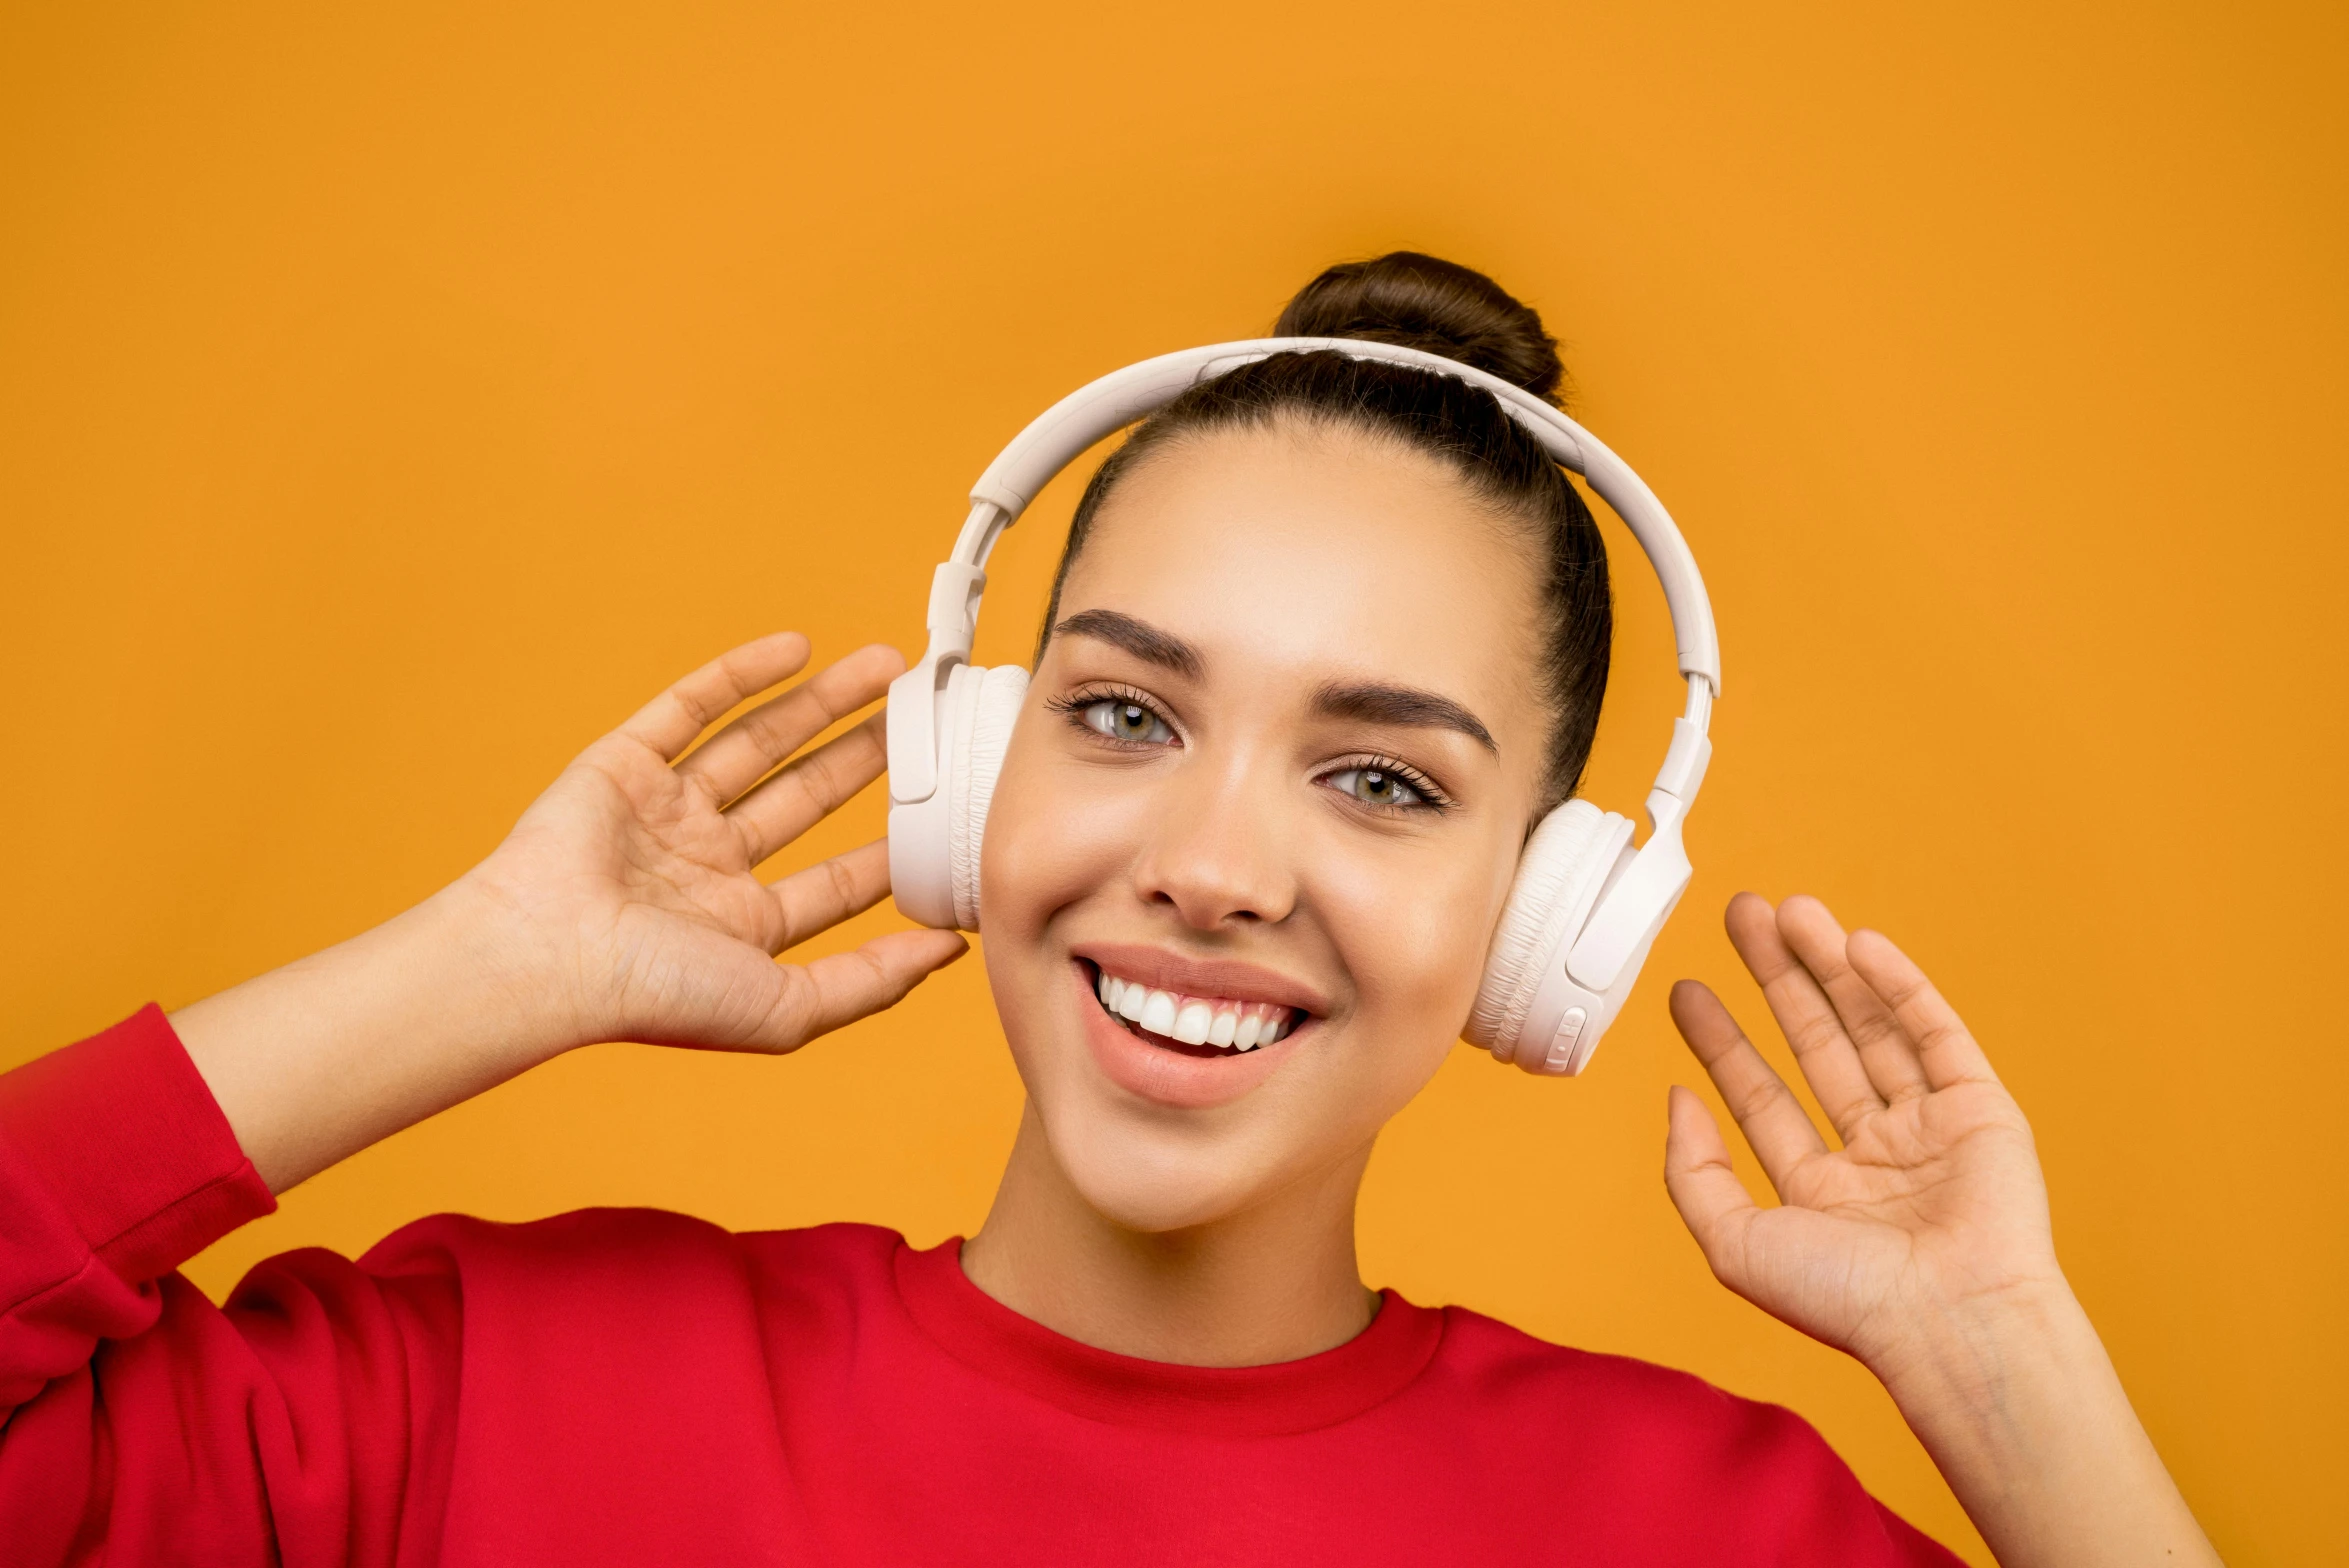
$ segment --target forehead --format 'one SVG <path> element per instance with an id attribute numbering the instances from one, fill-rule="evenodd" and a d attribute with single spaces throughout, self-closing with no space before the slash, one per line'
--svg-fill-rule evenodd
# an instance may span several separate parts
<path id="1" fill-rule="evenodd" d="M 1432 457 L 1356 430 L 1288 424 L 1191 436 L 1152 454 L 1121 479 L 1097 513 L 1092 534 L 1064 584 L 1059 614 L 1104 607 L 1137 616 L 1199 645 L 1217 674 L 1225 661 L 1261 680 L 1364 676 L 1434 688 L 1471 704 L 1497 732 L 1539 720 L 1530 710 L 1539 611 L 1535 558 L 1523 535 Z"/>

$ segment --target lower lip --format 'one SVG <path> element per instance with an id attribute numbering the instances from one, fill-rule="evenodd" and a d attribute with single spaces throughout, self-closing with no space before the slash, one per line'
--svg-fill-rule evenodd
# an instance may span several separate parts
<path id="1" fill-rule="evenodd" d="M 1275 1043 L 1227 1056 L 1199 1057 L 1155 1046 L 1111 1018 L 1099 1002 L 1091 969 L 1079 960 L 1070 965 L 1087 1041 L 1097 1064 L 1113 1083 L 1140 1098 L 1172 1108 L 1203 1109 L 1223 1105 L 1241 1098 L 1275 1072 L 1315 1020 L 1308 1018 Z"/>

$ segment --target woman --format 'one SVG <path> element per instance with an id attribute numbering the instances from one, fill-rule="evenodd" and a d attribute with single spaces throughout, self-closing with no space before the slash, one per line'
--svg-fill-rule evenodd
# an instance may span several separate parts
<path id="1" fill-rule="evenodd" d="M 511 1228 L 445 1215 L 404 1228 L 357 1263 L 310 1251 L 262 1264 L 218 1310 L 170 1270 L 286 1189 L 365 1145 L 575 1046 L 615 1038 L 780 1053 L 887 1005 L 965 950 L 953 933 L 904 930 L 800 967 L 772 957 L 887 894 L 886 845 L 869 845 L 766 888 L 752 871 L 881 772 L 877 717 L 790 761 L 817 734 L 877 700 L 902 661 L 877 646 L 847 656 L 695 744 L 715 719 L 806 666 L 804 638 L 771 636 L 692 674 L 574 762 L 481 866 L 379 930 L 163 1018 L 155 1010 L 1 1079 L 0 1555 L 10 1562 L 1163 1561 L 1949 1562 L 1867 1495 L 1806 1425 L 1664 1369 L 1546 1346 L 1487 1319 L 1367 1290 L 1352 1252 L 1352 1206 L 1376 1133 L 1433 1074 L 1458 1037 L 1529 824 L 1575 789 L 1593 738 L 1611 637 L 1603 550 L 1575 490 L 1484 393 L 1457 379 L 1326 355 L 1282 356 L 1209 381 L 1145 421 L 1096 474 L 1079 509 L 988 825 L 980 879 L 989 977 L 1029 1100 L 994 1206 L 977 1236 L 920 1253 L 872 1226 L 735 1236 L 678 1215 L 594 1211 Z M 1671 1008 L 1785 1201 L 1755 1208 L 1698 1098 L 1675 1089 L 1665 1161 L 1671 1195 L 1724 1283 L 1878 1372 L 2005 1564 L 2215 1560 L 2149 1444 L 2055 1261 L 2029 1128 L 1956 1017 L 1888 940 L 1844 933 L 1816 901 L 1738 897 L 1728 925 L 1843 1141 L 1833 1152 L 1707 989 L 1683 981 Z M 1466 268 L 1404 253 L 1324 273 L 1292 302 L 1276 330 L 1427 347 L 1551 396 L 1561 369 L 1535 314 Z"/>

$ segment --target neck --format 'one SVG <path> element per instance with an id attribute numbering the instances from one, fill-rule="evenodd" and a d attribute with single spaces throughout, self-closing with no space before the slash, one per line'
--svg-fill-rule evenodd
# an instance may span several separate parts
<path id="1" fill-rule="evenodd" d="M 1371 1150 L 1369 1145 L 1242 1212 L 1182 1230 L 1155 1233 L 1133 1230 L 1100 1213 L 1072 1185 L 1054 1157 L 1032 1104 L 1027 1108 L 993 1206 L 982 1228 L 962 1249 L 964 1273 L 985 1293 L 1024 1316 L 1084 1344 L 1143 1359 L 1199 1366 L 1261 1365 L 1303 1358 L 1345 1343 L 1367 1327 L 1379 1300 L 1360 1281 L 1353 1245 L 1355 1196 Z"/>

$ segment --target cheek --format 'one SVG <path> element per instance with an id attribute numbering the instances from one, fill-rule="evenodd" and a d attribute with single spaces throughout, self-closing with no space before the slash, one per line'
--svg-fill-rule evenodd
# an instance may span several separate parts
<path id="1" fill-rule="evenodd" d="M 1447 845 L 1442 854 L 1329 856 L 1314 870 L 1315 898 L 1357 990 L 1360 1025 L 1374 1046 L 1418 1061 L 1426 1056 L 1425 1071 L 1432 1073 L 1464 1024 L 1480 983 L 1492 928 L 1507 890 L 1510 867 L 1501 863 L 1501 847 L 1479 842 Z"/>
<path id="2" fill-rule="evenodd" d="M 984 836 L 981 870 L 981 918 L 988 934 L 1032 940 L 1057 912 L 1109 887 L 1130 863 L 1147 813 L 1141 790 L 1112 788 L 1106 779 L 1069 777 L 1070 766 L 1034 733 L 1052 715 L 1024 714 L 1013 738 L 991 802 Z"/>

